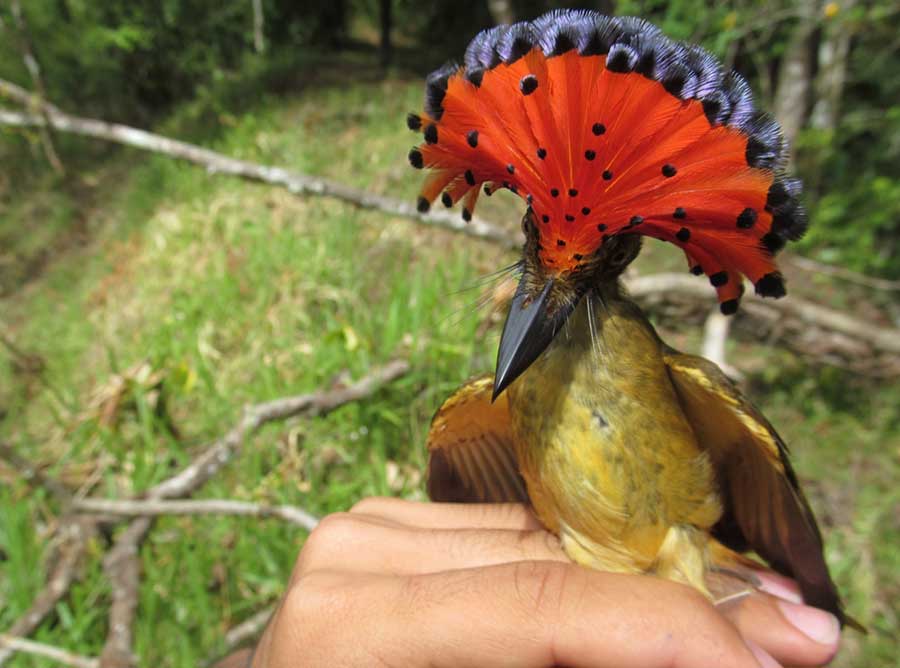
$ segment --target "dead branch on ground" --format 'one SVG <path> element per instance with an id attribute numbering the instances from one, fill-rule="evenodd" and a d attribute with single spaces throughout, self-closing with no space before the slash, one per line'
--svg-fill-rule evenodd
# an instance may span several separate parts
<path id="1" fill-rule="evenodd" d="M 520 246 L 520 241 L 507 231 L 476 217 L 467 223 L 458 215 L 443 211 L 420 213 L 412 203 L 372 193 L 324 178 L 314 177 L 280 167 L 269 166 L 233 158 L 211 150 L 125 125 L 74 116 L 63 112 L 54 106 L 45 104 L 13 84 L 0 80 L 0 94 L 22 103 L 26 100 L 40 104 L 47 120 L 41 114 L 0 109 L 0 125 L 15 127 L 45 127 L 48 122 L 55 130 L 96 138 L 162 154 L 201 165 L 211 174 L 221 173 L 285 188 L 297 196 L 312 195 L 336 198 L 361 208 L 377 210 L 387 214 L 411 219 L 424 224 L 447 229 L 511 247 Z"/>
<path id="2" fill-rule="evenodd" d="M 99 668 L 99 659 L 78 655 L 57 647 L 28 640 L 24 638 L 8 634 L 0 634 L 0 651 L 6 651 L 22 653 L 49 659 L 61 665 L 77 668 Z"/>
<path id="3" fill-rule="evenodd" d="M 748 292 L 742 300 L 736 323 L 751 321 L 753 326 L 741 329 L 765 341 L 777 337 L 798 353 L 873 377 L 891 377 L 900 374 L 900 329 L 880 326 L 800 298 L 792 297 L 776 300 L 762 298 Z M 680 323 L 693 314 L 706 314 L 710 297 L 708 285 L 694 276 L 671 273 L 627 277 L 625 284 L 632 297 L 648 310 L 677 310 Z"/>
<path id="4" fill-rule="evenodd" d="M 246 408 L 240 421 L 224 436 L 207 448 L 188 466 L 173 476 L 150 489 L 145 495 L 148 500 L 153 501 L 189 496 L 209 480 L 238 453 L 246 438 L 269 422 L 302 415 L 308 417 L 324 415 L 346 404 L 369 396 L 383 385 L 407 373 L 410 365 L 404 360 L 394 360 L 348 386 L 260 403 Z M 112 585 L 113 601 L 110 611 L 109 630 L 100 661 L 100 668 L 132 668 L 136 663 L 132 648 L 132 628 L 137 607 L 140 572 L 139 552 L 141 544 L 152 526 L 153 517 L 143 516 L 133 520 L 118 537 L 115 544 L 104 560 L 104 570 Z"/>
<path id="5" fill-rule="evenodd" d="M 81 512 L 136 517 L 154 517 L 162 515 L 228 515 L 247 516 L 259 518 L 277 518 L 298 526 L 308 531 L 312 531 L 318 523 L 318 519 L 300 507 L 285 505 L 266 505 L 229 499 L 210 499 L 183 501 L 92 499 L 82 499 L 74 502 L 73 507 Z"/>
<path id="6" fill-rule="evenodd" d="M 143 500 L 72 499 L 67 490 L 20 457 L 7 445 L 0 453 L 0 457 L 11 457 L 11 464 L 28 479 L 47 488 L 69 511 L 100 513 L 97 517 L 75 515 L 61 522 L 58 539 L 63 542 L 70 535 L 71 548 L 59 547 L 61 556 L 49 578 L 47 585 L 26 613 L 8 630 L 6 642 L 0 642 L 0 666 L 15 652 L 27 652 L 53 658 L 66 665 L 100 668 L 132 668 L 138 662 L 133 653 L 133 624 L 137 607 L 140 582 L 139 548 L 152 526 L 154 517 L 160 514 L 222 513 L 263 517 L 277 517 L 311 531 L 318 519 L 302 509 L 292 506 L 268 506 L 231 500 L 165 501 L 169 499 L 189 496 L 200 488 L 238 454 L 245 440 L 267 423 L 297 416 L 313 417 L 325 415 L 348 403 L 366 398 L 383 386 L 409 372 L 409 363 L 404 360 L 395 360 L 376 369 L 356 382 L 327 390 L 264 402 L 246 407 L 240 420 L 231 430 L 204 449 L 191 464 L 147 491 Z M 114 544 L 103 560 L 104 573 L 110 581 L 112 593 L 107 638 L 100 658 L 77 657 L 58 648 L 42 646 L 20 638 L 33 632 L 68 591 L 75 576 L 75 570 L 98 523 L 111 515 L 138 516 L 118 535 Z M 257 614 L 235 630 L 228 642 L 236 643 L 258 631 L 259 619 Z"/>

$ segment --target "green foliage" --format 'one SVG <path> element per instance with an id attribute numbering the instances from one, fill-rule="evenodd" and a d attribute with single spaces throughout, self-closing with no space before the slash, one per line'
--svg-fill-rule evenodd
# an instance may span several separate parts
<path id="1" fill-rule="evenodd" d="M 413 373 L 370 398 L 322 419 L 270 426 L 247 443 L 241 456 L 203 490 L 202 495 L 302 505 L 319 514 L 345 509 L 365 494 L 392 494 L 421 499 L 424 432 L 436 406 L 462 379 L 491 367 L 497 332 L 474 314 L 477 278 L 499 266 L 496 249 L 327 200 L 307 199 L 205 173 L 197 167 L 57 135 L 70 176 L 59 180 L 42 164 L 35 134 L 0 134 L 0 309 L 4 330 L 48 365 L 38 378 L 0 353 L 0 435 L 71 484 L 90 482 L 98 496 L 127 496 L 164 478 L 235 421 L 243 404 L 327 386 L 345 368 L 355 377 L 398 354 L 412 360 Z M 398 59 L 416 73 L 384 76 L 371 47 L 335 54 L 335 44 L 377 35 L 378 2 L 264 2 L 269 53 L 252 54 L 250 0 L 226 0 L 215 5 L 197 0 L 31 0 L 23 3 L 53 101 L 80 114 L 130 121 L 240 157 L 322 175 L 391 196 L 412 198 L 419 183 L 403 161 L 410 139 L 401 119 L 421 104 L 421 72 L 460 52 L 475 30 L 490 23 L 485 7 L 395 2 Z M 836 369 L 819 370 L 763 347 L 743 346 L 740 352 L 764 364 L 749 380 L 751 395 L 787 438 L 828 538 L 828 557 L 851 608 L 872 630 L 866 639 L 849 636 L 841 667 L 894 665 L 900 542 L 896 518 L 900 397 L 895 387 L 874 386 Z M 897 11 L 878 1 L 839 16 L 856 34 L 839 124 L 834 131 L 806 129 L 798 142 L 796 168 L 808 184 L 813 223 L 803 248 L 825 260 L 898 277 L 900 120 L 893 33 Z M 304 535 L 277 522 L 227 518 L 161 519 L 144 547 L 136 648 L 146 666 L 195 665 L 217 648 L 225 630 L 279 596 Z M 755 2 L 621 1 L 617 10 L 649 17 L 674 36 L 698 41 L 737 66 L 769 100 L 774 72 L 796 20 L 789 3 L 775 2 L 762 13 Z M 0 631 L 20 615 L 42 586 L 48 524 L 61 509 L 13 475 L 0 480 Z M 77 583 L 34 638 L 95 656 L 103 645 L 110 592 L 100 568 L 100 542 L 92 546 Z M 102 420 L 99 399 L 115 373 L 129 378 L 114 420 Z M 0 42 L 0 76 L 29 84 L 18 53 L 9 40 Z M 504 193 L 478 204 L 488 218 L 509 220 Z M 683 267 L 680 256 L 647 253 L 644 268 Z M 524 0 L 513 4 L 522 16 L 534 16 L 551 3 Z M 155 377 L 152 383 L 128 375 L 143 363 Z M 46 664 L 17 656 L 13 668 Z"/>

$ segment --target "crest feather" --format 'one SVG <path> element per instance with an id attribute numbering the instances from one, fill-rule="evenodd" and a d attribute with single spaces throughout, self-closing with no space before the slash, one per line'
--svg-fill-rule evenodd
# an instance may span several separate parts
<path id="1" fill-rule="evenodd" d="M 463 216 L 470 220 L 480 189 L 506 188 L 527 200 L 539 222 L 542 263 L 558 271 L 574 270 L 614 234 L 645 234 L 682 247 L 693 271 L 705 273 L 716 288 L 724 312 L 733 313 L 742 292 L 741 277 L 746 276 L 764 296 L 782 296 L 785 287 L 772 257 L 789 241 L 801 238 L 808 222 L 800 200 L 801 183 L 782 174 L 787 152 L 777 121 L 755 109 L 748 84 L 738 73 L 724 73 L 716 59 L 700 47 L 671 41 L 649 22 L 633 17 L 615 18 L 584 10 L 557 10 L 532 21 L 492 28 L 477 35 L 466 50 L 463 67 L 450 62 L 426 78 L 425 119 L 412 113 L 410 127 L 424 133 L 426 141 L 409 153 L 412 166 L 434 170 L 425 183 L 420 202 L 429 204 L 440 196 L 446 205 L 463 201 Z"/>

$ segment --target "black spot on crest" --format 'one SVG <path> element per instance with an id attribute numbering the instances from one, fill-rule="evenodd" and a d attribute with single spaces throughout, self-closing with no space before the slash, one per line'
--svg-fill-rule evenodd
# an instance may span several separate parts
<path id="1" fill-rule="evenodd" d="M 595 136 L 599 136 L 605 134 L 607 128 L 601 123 L 594 123 L 592 127 L 592 132 Z"/>
<path id="2" fill-rule="evenodd" d="M 755 283 L 755 287 L 756 293 L 764 297 L 768 297 L 779 298 L 785 296 L 786 292 L 783 277 L 777 272 L 772 272 L 765 275 Z"/>
<path id="3" fill-rule="evenodd" d="M 446 192 L 441 193 L 441 200 L 443 205 L 447 208 L 452 207 L 453 203 L 451 196 Z"/>
<path id="4" fill-rule="evenodd" d="M 644 221 L 644 217 L 637 215 L 631 217 L 628 226 L 633 227 L 642 224 Z"/>
<path id="5" fill-rule="evenodd" d="M 422 169 L 424 166 L 423 156 L 421 152 L 418 148 L 412 148 L 408 154 L 408 158 L 409 162 L 414 168 L 418 169 Z"/>
<path id="6" fill-rule="evenodd" d="M 566 242 L 564 240 L 560 239 L 557 240 L 557 245 L 558 247 L 562 247 L 566 246 Z"/>
<path id="7" fill-rule="evenodd" d="M 662 167 L 661 171 L 664 177 L 669 178 L 676 176 L 677 170 L 675 166 L 667 163 Z"/>
<path id="8" fill-rule="evenodd" d="M 423 196 L 419 196 L 417 200 L 417 209 L 420 213 L 424 213 L 428 212 L 430 208 L 430 204 L 428 200 Z"/>
<path id="9" fill-rule="evenodd" d="M 507 172 L 510 174 L 514 174 L 515 170 L 515 168 L 513 164 L 508 164 L 506 167 Z"/>
<path id="10" fill-rule="evenodd" d="M 463 206 L 462 213 L 462 217 L 464 221 L 469 222 L 472 220 L 472 215 L 471 211 L 467 208 Z"/>
<path id="11" fill-rule="evenodd" d="M 436 144 L 438 141 L 438 130 L 436 124 L 431 124 L 426 127 L 424 133 L 424 138 L 428 144 Z"/>
<path id="12" fill-rule="evenodd" d="M 613 177 L 613 173 L 609 170 L 605 170 L 602 174 L 603 179 L 608 181 L 612 179 Z"/>
<path id="13" fill-rule="evenodd" d="M 713 274 L 709 277 L 710 283 L 715 287 L 719 287 L 723 286 L 727 284 L 729 279 L 727 271 L 721 271 Z"/>
<path id="14" fill-rule="evenodd" d="M 417 114 L 413 113 L 409 113 L 406 118 L 407 127 L 413 131 L 417 131 L 421 129 L 422 125 L 422 121 L 421 117 Z"/>
<path id="15" fill-rule="evenodd" d="M 550 218 L 549 215 L 545 214 L 543 215 L 542 216 L 542 220 L 544 223 L 548 223 L 550 222 Z"/>
<path id="16" fill-rule="evenodd" d="M 523 95 L 529 95 L 537 89 L 538 85 L 538 80 L 532 73 L 523 77 L 520 81 L 520 90 Z"/>
<path id="17" fill-rule="evenodd" d="M 574 254 L 573 253 L 572 257 L 575 261 L 579 261 L 583 259 L 583 255 L 581 254 L 576 254 L 578 253 Z"/>
<path id="18" fill-rule="evenodd" d="M 601 223 L 597 225 L 597 227 L 598 231 L 603 232 L 607 229 L 607 225 L 602 223 Z"/>
<path id="19" fill-rule="evenodd" d="M 568 195 L 571 197 L 575 197 L 578 195 L 578 191 L 576 189 L 572 188 L 570 188 L 568 192 Z"/>
<path id="20" fill-rule="evenodd" d="M 739 303 L 739 299 L 730 299 L 720 303 L 720 312 L 724 315 L 732 315 L 736 313 L 738 309 Z"/>
<path id="21" fill-rule="evenodd" d="M 575 219 L 576 218 L 572 215 L 568 214 L 565 215 L 565 220 L 569 222 L 573 222 Z"/>
<path id="22" fill-rule="evenodd" d="M 594 160 L 596 156 L 596 152 L 590 149 L 585 151 L 585 158 L 589 161 L 590 161 Z"/>
<path id="23" fill-rule="evenodd" d="M 485 70 L 481 68 L 477 68 L 466 72 L 466 78 L 475 86 L 480 88 L 485 72 Z"/>
<path id="24" fill-rule="evenodd" d="M 559 196 L 559 190 L 555 188 L 552 188 L 550 191 L 551 196 L 555 198 Z"/>
<path id="25" fill-rule="evenodd" d="M 757 220 L 758 216 L 756 209 L 747 207 L 738 216 L 736 222 L 737 227 L 741 229 L 748 229 L 753 227 Z"/>
<path id="26" fill-rule="evenodd" d="M 683 227 L 678 230 L 675 236 L 680 242 L 685 243 L 689 241 L 691 234 L 690 229 Z"/>
<path id="27" fill-rule="evenodd" d="M 672 215 L 674 219 L 682 220 L 686 218 L 686 213 L 685 209 L 681 207 L 677 207 L 674 211 Z"/>
<path id="28" fill-rule="evenodd" d="M 546 149 L 542 148 L 538 148 L 537 151 L 537 157 L 542 160 L 546 158 L 547 153 Z"/>
<path id="29" fill-rule="evenodd" d="M 583 207 L 581 210 L 581 213 L 586 216 L 590 214 L 591 210 L 591 209 L 587 207 Z"/>
<path id="30" fill-rule="evenodd" d="M 776 254 L 786 246 L 786 240 L 776 234 L 769 232 L 764 235 L 761 239 L 762 244 L 772 255 Z"/>
<path id="31" fill-rule="evenodd" d="M 479 134 L 477 130 L 471 130 L 466 134 L 467 142 L 471 148 L 477 148 L 478 142 Z"/>
<path id="32" fill-rule="evenodd" d="M 473 172 L 470 170 L 465 170 L 464 176 L 466 183 L 471 186 L 474 186 L 476 182 Z"/>
<path id="33" fill-rule="evenodd" d="M 697 264 L 690 268 L 690 273 L 691 273 L 696 276 L 700 276 L 704 273 L 701 265 Z"/>

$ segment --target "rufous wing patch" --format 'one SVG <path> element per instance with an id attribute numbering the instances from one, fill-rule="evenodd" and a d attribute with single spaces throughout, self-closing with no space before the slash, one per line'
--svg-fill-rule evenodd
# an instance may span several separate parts
<path id="1" fill-rule="evenodd" d="M 512 439 L 507 398 L 504 393 L 492 404 L 493 376 L 487 375 L 470 380 L 445 401 L 435 415 L 428 435 L 427 444 L 429 458 L 427 488 L 432 501 L 476 503 L 528 502 L 527 491 L 519 470 Z"/>

